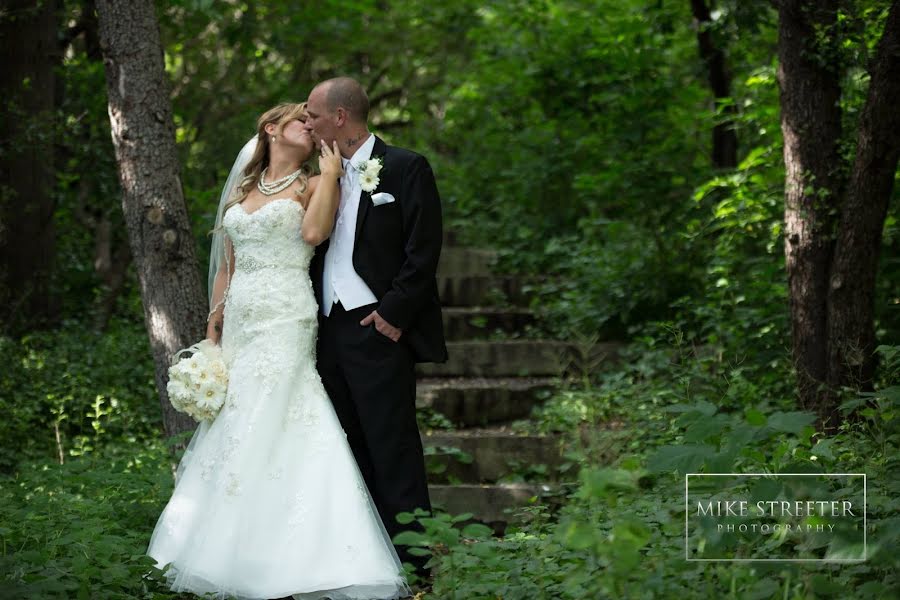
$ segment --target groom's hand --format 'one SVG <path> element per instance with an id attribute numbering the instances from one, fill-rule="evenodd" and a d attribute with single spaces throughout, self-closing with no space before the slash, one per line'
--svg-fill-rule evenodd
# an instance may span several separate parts
<path id="1" fill-rule="evenodd" d="M 402 334 L 402 329 L 395 327 L 382 318 L 377 311 L 373 311 L 360 322 L 360 325 L 367 326 L 374 322 L 376 330 L 390 339 L 395 342 L 397 342 Z"/>

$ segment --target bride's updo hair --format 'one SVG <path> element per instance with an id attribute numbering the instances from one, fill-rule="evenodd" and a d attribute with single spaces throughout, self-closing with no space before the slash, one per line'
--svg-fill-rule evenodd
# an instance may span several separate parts
<path id="1" fill-rule="evenodd" d="M 244 177 L 238 187 L 235 195 L 225 206 L 222 213 L 232 206 L 244 200 L 250 192 L 257 184 L 262 172 L 270 164 L 270 146 L 269 135 L 264 128 L 271 123 L 276 124 L 277 128 L 276 134 L 280 135 L 285 125 L 293 120 L 298 119 L 304 122 L 307 120 L 306 103 L 282 103 L 270 109 L 261 115 L 257 122 L 257 143 L 255 151 L 244 171 Z M 294 193 L 302 194 L 307 188 L 309 178 L 312 174 L 311 163 L 307 162 L 302 167 L 303 171 L 298 179 L 301 187 Z"/>

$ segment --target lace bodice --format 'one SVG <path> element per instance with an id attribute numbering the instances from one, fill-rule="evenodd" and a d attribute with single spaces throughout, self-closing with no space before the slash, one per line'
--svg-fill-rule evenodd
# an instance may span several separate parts
<path id="1" fill-rule="evenodd" d="M 234 205 L 228 211 L 223 219 L 223 225 L 235 249 L 235 271 L 250 272 L 266 268 L 307 270 L 315 248 L 304 242 L 300 234 L 300 227 L 304 210 L 299 203 L 289 198 L 279 198 L 268 202 L 253 212 L 247 213 L 241 204 Z"/>
<path id="2" fill-rule="evenodd" d="M 316 322 L 317 307 L 308 270 L 315 248 L 302 239 L 301 227 L 304 210 L 299 203 L 289 198 L 281 198 L 270 201 L 251 213 L 247 213 L 241 204 L 230 207 L 223 219 L 223 226 L 234 247 L 235 267 L 226 295 L 223 346 L 227 359 L 232 356 L 234 348 L 245 347 L 254 339 L 263 337 L 269 349 L 286 345 L 283 327 L 288 323 L 304 322 L 313 327 Z M 314 342 L 314 332 L 311 332 L 306 346 Z"/>

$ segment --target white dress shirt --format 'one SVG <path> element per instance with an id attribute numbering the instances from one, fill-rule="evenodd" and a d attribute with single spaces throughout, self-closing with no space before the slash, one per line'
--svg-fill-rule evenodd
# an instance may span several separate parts
<path id="1" fill-rule="evenodd" d="M 359 165 L 370 159 L 376 137 L 370 133 L 368 138 L 357 150 L 349 160 L 342 158 L 344 174 L 341 178 L 341 196 L 334 227 L 324 261 L 322 295 L 322 314 L 328 317 L 334 304 L 340 301 L 346 311 L 377 302 L 377 299 L 365 282 L 355 271 L 352 261 L 359 204 L 362 190 L 359 180 L 359 171 L 350 165 Z"/>

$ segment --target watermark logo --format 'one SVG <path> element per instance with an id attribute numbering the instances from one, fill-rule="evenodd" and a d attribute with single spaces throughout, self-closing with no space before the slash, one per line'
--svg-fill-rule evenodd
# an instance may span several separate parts
<path id="1" fill-rule="evenodd" d="M 720 561 L 861 562 L 866 560 L 867 549 L 866 528 L 866 475 L 851 473 L 792 473 L 782 474 L 760 473 L 693 473 L 685 475 L 685 559 L 691 561 Z"/>

